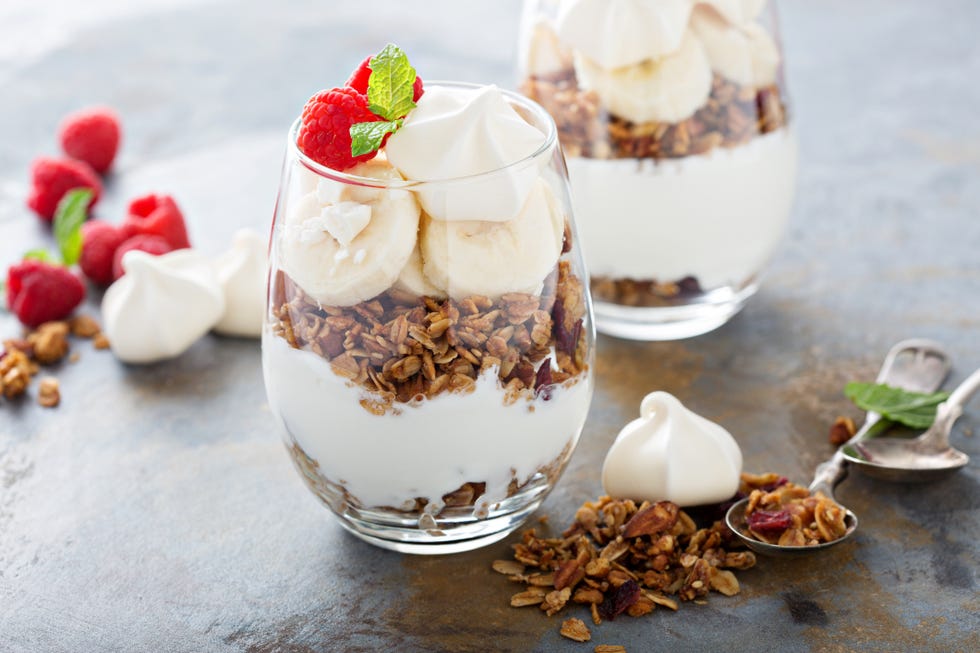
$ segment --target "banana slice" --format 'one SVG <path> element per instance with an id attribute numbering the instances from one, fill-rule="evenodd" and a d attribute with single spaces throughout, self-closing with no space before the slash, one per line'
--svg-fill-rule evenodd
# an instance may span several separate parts
<path id="1" fill-rule="evenodd" d="M 697 5 L 706 5 L 712 7 L 729 22 L 737 25 L 741 25 L 754 20 L 758 17 L 766 4 L 767 0 L 702 0 Z"/>
<path id="2" fill-rule="evenodd" d="M 413 194 L 407 191 L 353 185 L 321 179 L 316 190 L 303 196 L 288 216 L 280 237 L 279 260 L 283 269 L 305 292 L 322 305 L 347 306 L 371 299 L 391 287 L 398 278 L 415 248 L 421 210 Z M 384 180 L 401 179 L 397 171 L 384 160 L 376 159 L 359 165 L 349 172 L 354 175 Z"/>
<path id="3" fill-rule="evenodd" d="M 677 51 L 665 57 L 615 69 L 607 69 L 576 53 L 575 68 L 580 85 L 595 91 L 610 113 L 636 123 L 654 121 L 675 123 L 688 118 L 708 100 L 712 84 L 712 71 L 707 55 L 699 40 L 688 29 Z"/>
<path id="4" fill-rule="evenodd" d="M 394 288 L 410 295 L 418 297 L 425 296 L 441 299 L 446 297 L 446 292 L 436 286 L 425 276 L 423 261 L 419 244 L 413 249 L 405 266 L 394 284 Z M 426 214 L 421 220 L 432 220 Z"/>
<path id="5" fill-rule="evenodd" d="M 423 214 L 421 225 L 420 242 L 425 276 L 438 287 L 446 289 L 451 297 L 459 299 L 474 295 L 483 295 L 494 299 L 508 292 L 537 292 L 542 282 L 553 269 L 560 256 L 564 231 L 564 217 L 558 202 L 547 183 L 539 179 L 518 216 L 507 222 L 469 221 L 436 221 Z"/>
<path id="6" fill-rule="evenodd" d="M 728 79 L 740 85 L 755 87 L 770 85 L 776 82 L 780 59 L 780 53 L 774 40 L 762 26 L 754 22 L 737 25 L 728 24 L 718 13 L 706 7 L 698 7 L 692 16 L 691 27 L 702 43 L 713 70 Z"/>
<path id="7" fill-rule="evenodd" d="M 692 0 L 561 0 L 557 21 L 557 30 L 561 41 L 604 68 L 611 69 L 639 63 L 648 59 L 658 59 L 676 51 L 680 47 L 692 8 Z"/>

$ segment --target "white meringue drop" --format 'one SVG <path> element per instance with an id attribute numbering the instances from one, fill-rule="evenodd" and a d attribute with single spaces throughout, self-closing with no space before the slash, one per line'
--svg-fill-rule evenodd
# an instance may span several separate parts
<path id="1" fill-rule="evenodd" d="M 235 235 L 232 248 L 214 261 L 214 269 L 224 297 L 224 313 L 213 329 L 223 335 L 259 338 L 261 334 L 265 308 L 268 269 L 267 250 L 267 238 L 252 229 L 241 229 Z"/>
<path id="2" fill-rule="evenodd" d="M 742 454 L 735 440 L 724 428 L 688 410 L 678 399 L 666 392 L 653 392 L 645 397 L 641 405 L 641 416 L 624 427 L 609 450 L 603 466 L 602 479 L 605 492 L 613 497 L 652 501 L 671 501 L 682 506 L 693 506 L 720 502 L 731 498 L 738 489 L 742 464 Z"/>
<path id="3" fill-rule="evenodd" d="M 218 322 L 224 310 L 223 294 L 210 264 L 204 256 L 194 250 L 184 249 L 158 256 L 135 250 L 125 254 L 122 263 L 126 273 L 106 291 L 102 304 L 104 328 L 114 354 L 126 363 L 151 363 L 176 357 L 183 353 Z"/>

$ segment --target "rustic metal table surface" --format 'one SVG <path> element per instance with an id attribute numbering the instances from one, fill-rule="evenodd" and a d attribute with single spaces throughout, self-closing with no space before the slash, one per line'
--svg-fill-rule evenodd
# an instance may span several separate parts
<path id="1" fill-rule="evenodd" d="M 64 404 L 50 411 L 31 401 L 0 404 L 0 651 L 585 651 L 600 643 L 623 644 L 630 651 L 768 650 L 815 651 L 980 650 L 976 575 L 980 521 L 978 482 L 980 404 L 967 409 L 952 438 L 975 462 L 946 481 L 919 487 L 885 484 L 852 474 L 838 494 L 862 519 L 856 538 L 815 558 L 768 560 L 741 575 L 743 594 L 598 626 L 588 646 L 559 638 L 560 619 L 507 605 L 513 586 L 489 569 L 491 560 L 506 556 L 515 537 L 480 551 L 446 557 L 411 557 L 375 549 L 345 534 L 300 482 L 284 452 L 264 398 L 257 341 L 207 337 L 176 361 L 130 368 L 82 343 L 79 362 L 59 367 Z M 971 0 L 930 3 L 890 0 L 803 2 L 781 2 L 789 80 L 802 144 L 802 167 L 794 219 L 761 292 L 740 316 L 715 333 L 684 342 L 643 344 L 599 338 L 597 395 L 572 465 L 541 511 L 557 525 L 568 521 L 579 503 L 600 493 L 598 466 L 620 426 L 634 417 L 643 394 L 663 388 L 730 429 L 741 442 L 748 470 L 777 470 L 803 482 L 828 454 L 827 427 L 837 414 L 859 415 L 840 393 L 849 379 L 871 379 L 890 344 L 907 336 L 935 337 L 955 354 L 952 384 L 980 365 L 980 126 L 975 117 L 980 101 L 980 5 Z M 128 198 L 148 190 L 173 193 L 186 210 L 194 240 L 209 254 L 222 250 L 240 225 L 268 228 L 286 128 L 310 93 L 341 80 L 362 55 L 391 39 L 401 43 L 428 77 L 511 83 L 518 2 L 334 3 L 146 2 L 137 9 L 110 2 L 15 2 L 0 7 L 0 264 L 49 239 L 24 206 L 28 162 L 38 153 L 55 153 L 54 129 L 64 112 L 96 102 L 118 107 L 127 129 L 123 150 L 98 212 L 117 221 Z M 10 315 L 0 315 L 0 335 L 19 329 Z"/>

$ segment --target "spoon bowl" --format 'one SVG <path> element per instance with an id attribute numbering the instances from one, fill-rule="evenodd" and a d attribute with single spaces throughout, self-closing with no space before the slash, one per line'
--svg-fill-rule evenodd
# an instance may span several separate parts
<path id="1" fill-rule="evenodd" d="M 773 557 L 798 557 L 827 549 L 851 537 L 858 526 L 858 518 L 851 510 L 844 508 L 845 512 L 844 522 L 846 527 L 844 535 L 834 541 L 805 546 L 786 546 L 775 544 L 770 544 L 754 538 L 749 532 L 745 512 L 748 502 L 748 497 L 735 503 L 726 513 L 726 525 L 748 548 L 758 553 Z"/>
<path id="2" fill-rule="evenodd" d="M 929 429 L 915 439 L 893 438 L 880 438 L 849 443 L 840 449 L 844 459 L 871 477 L 883 480 L 902 482 L 927 482 L 941 479 L 969 464 L 969 456 L 951 446 L 949 442 L 949 435 L 955 421 L 962 413 L 964 405 L 980 387 L 980 370 L 976 370 L 937 409 L 935 421 Z"/>

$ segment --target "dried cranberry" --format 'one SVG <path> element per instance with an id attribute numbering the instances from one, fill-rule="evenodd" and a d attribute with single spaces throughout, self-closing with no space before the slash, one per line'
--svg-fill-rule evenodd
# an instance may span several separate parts
<path id="1" fill-rule="evenodd" d="M 698 280 L 698 279 L 692 276 L 686 276 L 676 282 L 679 288 L 680 294 L 685 295 L 692 295 L 699 294 L 703 291 Z"/>
<path id="2" fill-rule="evenodd" d="M 605 600 L 599 605 L 598 612 L 603 619 L 614 620 L 616 616 L 624 612 L 638 600 L 640 596 L 640 587 L 634 580 L 630 579 L 625 582 L 609 594 Z"/>
<path id="3" fill-rule="evenodd" d="M 556 301 L 553 315 L 556 345 L 556 350 L 572 355 L 575 351 L 581 332 L 583 325 L 582 319 L 577 320 L 571 329 L 565 328 L 565 312 L 563 302 L 559 299 Z"/>
<path id="4" fill-rule="evenodd" d="M 551 358 L 547 357 L 541 364 L 536 373 L 534 387 L 536 396 L 541 395 L 545 401 L 551 400 L 551 387 L 553 384 L 551 365 Z"/>
<path id="5" fill-rule="evenodd" d="M 762 533 L 776 533 L 784 531 L 792 526 L 792 520 L 790 514 L 787 510 L 772 511 L 760 510 L 756 510 L 747 516 L 747 522 L 750 529 Z"/>

